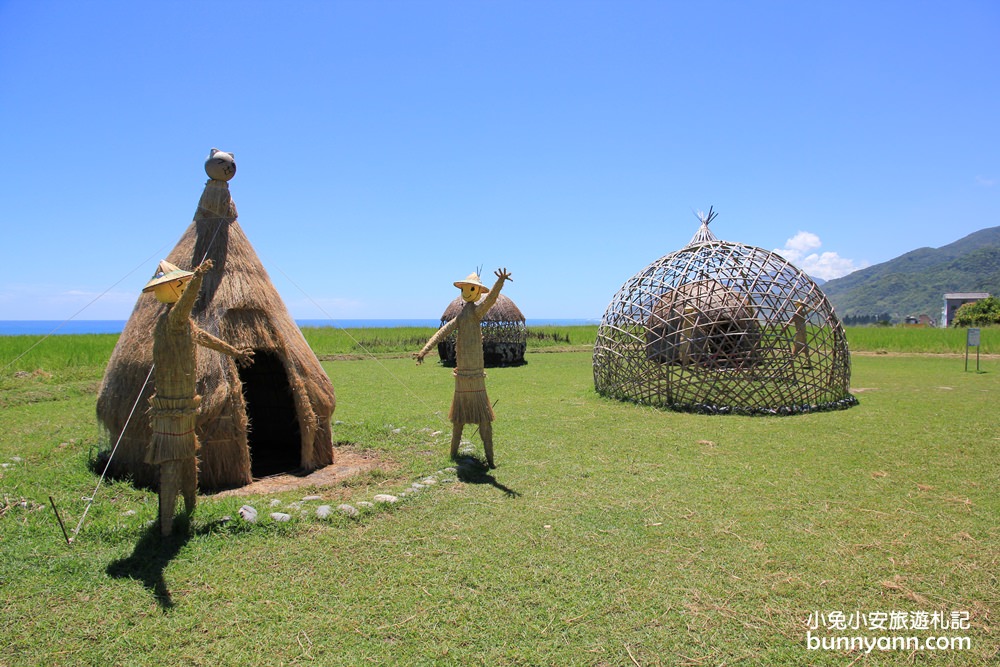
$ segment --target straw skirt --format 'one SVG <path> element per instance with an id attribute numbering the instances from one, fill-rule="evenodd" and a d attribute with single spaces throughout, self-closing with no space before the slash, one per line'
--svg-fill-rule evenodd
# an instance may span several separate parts
<path id="1" fill-rule="evenodd" d="M 197 416 L 202 397 L 178 399 L 162 398 L 154 394 L 150 399 L 151 408 L 149 413 L 152 436 L 146 455 L 145 462 L 152 465 L 158 465 L 167 461 L 194 459 L 197 453 L 198 445 L 195 431 Z"/>
<path id="2" fill-rule="evenodd" d="M 470 371 L 457 369 L 453 373 L 456 381 L 454 397 L 449 414 L 449 419 L 452 423 L 461 424 L 490 422 L 494 421 L 495 416 L 486 391 L 485 382 L 486 374 L 482 370 Z"/>

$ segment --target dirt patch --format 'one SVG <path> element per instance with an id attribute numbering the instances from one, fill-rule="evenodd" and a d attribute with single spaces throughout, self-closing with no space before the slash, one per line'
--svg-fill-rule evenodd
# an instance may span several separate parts
<path id="1" fill-rule="evenodd" d="M 216 498 L 231 496 L 265 495 L 308 487 L 322 488 L 336 486 L 354 476 L 378 468 L 388 472 L 395 466 L 390 460 L 380 458 L 369 452 L 362 452 L 342 446 L 335 448 L 333 464 L 307 474 L 284 473 L 255 480 L 250 484 L 239 488 L 226 490 L 210 495 Z"/>

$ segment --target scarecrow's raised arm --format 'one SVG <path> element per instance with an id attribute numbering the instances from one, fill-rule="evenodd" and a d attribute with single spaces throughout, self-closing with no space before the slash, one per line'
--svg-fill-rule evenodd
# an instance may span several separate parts
<path id="1" fill-rule="evenodd" d="M 425 345 L 420 352 L 413 354 L 418 364 L 422 362 L 427 353 L 437 345 L 442 340 L 450 334 L 457 326 L 457 318 L 453 318 L 438 330 Z"/>
<path id="2" fill-rule="evenodd" d="M 185 326 L 190 316 L 200 291 L 204 275 L 213 265 L 212 260 L 206 260 L 195 269 L 193 275 L 180 297 L 170 310 L 169 317 L 169 323 L 172 330 Z"/>
<path id="3" fill-rule="evenodd" d="M 234 357 L 241 366 L 249 366 L 252 362 L 253 349 L 240 350 L 203 330 L 190 320 L 190 315 L 199 294 L 204 275 L 214 266 L 211 260 L 206 260 L 195 269 L 192 277 L 178 301 L 172 308 L 169 314 L 171 327 L 180 327 L 187 326 L 191 327 L 193 341 L 200 345 Z"/>
<path id="4" fill-rule="evenodd" d="M 481 303 L 476 306 L 476 315 L 479 320 L 482 320 L 499 297 L 500 291 L 505 281 L 512 280 L 511 275 L 505 268 L 495 270 L 495 275 L 497 276 L 497 280 Z"/>

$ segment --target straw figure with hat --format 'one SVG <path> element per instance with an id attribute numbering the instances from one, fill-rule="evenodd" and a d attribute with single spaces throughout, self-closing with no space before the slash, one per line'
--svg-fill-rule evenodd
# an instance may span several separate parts
<path id="1" fill-rule="evenodd" d="M 149 416 L 152 435 L 145 462 L 160 468 L 159 515 L 162 536 L 171 534 L 178 490 L 183 494 L 186 513 L 192 513 L 196 504 L 198 442 L 195 431 L 201 397 L 197 395 L 196 344 L 233 356 L 242 367 L 252 362 L 253 349 L 239 349 L 199 328 L 191 316 L 204 276 L 213 266 L 212 260 L 206 260 L 193 271 L 184 270 L 166 261 L 161 261 L 154 276 L 144 288 L 142 292 L 153 292 L 157 300 L 167 306 L 155 324 L 153 344 L 154 384 L 155 392 L 151 398 Z"/>
<path id="2" fill-rule="evenodd" d="M 456 340 L 455 391 L 449 415 L 453 427 L 450 456 L 456 459 L 464 424 L 477 423 L 482 438 L 487 462 L 490 468 L 494 468 L 492 426 L 495 415 L 486 392 L 485 380 L 482 327 L 480 322 L 496 301 L 505 281 L 512 280 L 509 272 L 504 268 L 496 271 L 497 280 L 492 288 L 487 288 L 476 273 L 471 273 L 468 277 L 453 284 L 460 289 L 465 303 L 459 315 L 442 326 L 419 352 L 414 355 L 419 365 L 427 353 L 450 334 L 457 330 Z M 477 305 L 476 301 L 483 295 L 487 296 Z"/>

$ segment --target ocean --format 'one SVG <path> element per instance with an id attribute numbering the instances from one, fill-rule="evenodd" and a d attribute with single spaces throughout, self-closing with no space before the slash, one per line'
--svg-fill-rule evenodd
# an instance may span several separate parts
<path id="1" fill-rule="evenodd" d="M 0 320 L 0 336 L 21 335 L 63 335 L 86 334 L 121 334 L 127 320 L 71 320 L 67 321 L 49 320 Z M 303 319 L 295 322 L 301 327 L 367 328 L 426 327 L 438 327 L 441 321 L 437 319 L 349 319 L 337 320 Z M 528 319 L 527 326 L 561 326 L 598 325 L 600 320 L 589 319 Z"/>

